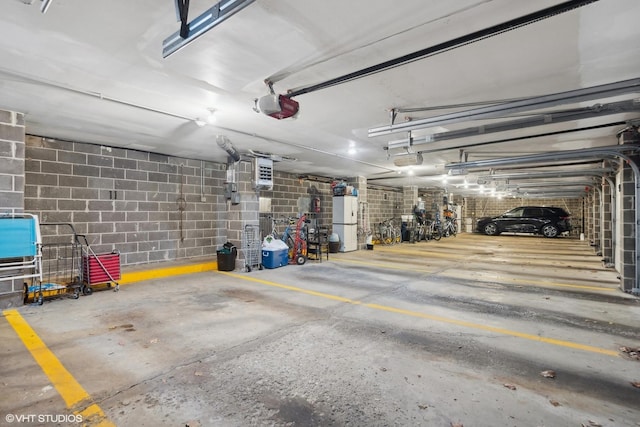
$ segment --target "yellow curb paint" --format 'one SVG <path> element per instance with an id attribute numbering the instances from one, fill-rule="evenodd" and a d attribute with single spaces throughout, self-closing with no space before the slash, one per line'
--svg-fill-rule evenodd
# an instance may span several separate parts
<path id="1" fill-rule="evenodd" d="M 108 420 L 98 405 L 91 403 L 91 397 L 67 370 L 45 344 L 16 309 L 2 311 L 4 316 L 35 360 L 62 398 L 69 409 L 73 410 L 75 414 L 83 416 L 83 421 L 90 417 L 93 421 L 91 425 L 105 427 L 115 427 L 115 424 Z M 80 411 L 79 408 L 87 406 Z"/>
<path id="2" fill-rule="evenodd" d="M 615 357 L 619 356 L 618 352 L 602 348 L 566 341 L 534 335 L 491 326 L 464 321 L 408 310 L 401 309 L 383 305 L 367 303 L 331 294 L 314 291 L 294 286 L 287 285 L 237 274 L 220 272 L 222 274 L 240 279 L 297 292 L 361 306 L 367 307 L 376 310 L 389 312 L 451 324 L 468 328 L 487 331 L 509 336 L 550 344 L 558 346 L 586 351 Z"/>
<path id="3" fill-rule="evenodd" d="M 164 278 L 179 275 L 197 273 L 217 270 L 217 262 L 210 262 L 204 263 L 154 269 L 135 272 L 122 273 L 121 280 L 117 283 L 121 285 L 153 279 Z"/>

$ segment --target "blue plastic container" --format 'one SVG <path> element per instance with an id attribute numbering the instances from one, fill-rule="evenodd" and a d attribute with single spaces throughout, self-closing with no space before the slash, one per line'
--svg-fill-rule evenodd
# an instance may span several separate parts
<path id="1" fill-rule="evenodd" d="M 288 249 L 274 250 L 262 249 L 262 263 L 263 267 L 271 269 L 276 268 L 287 265 L 289 261 L 288 256 Z"/>

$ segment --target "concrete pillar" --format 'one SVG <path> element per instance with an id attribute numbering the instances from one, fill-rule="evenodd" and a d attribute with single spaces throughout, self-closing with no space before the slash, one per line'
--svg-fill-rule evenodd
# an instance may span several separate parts
<path id="1" fill-rule="evenodd" d="M 613 237 L 613 233 L 612 212 L 615 207 L 611 205 L 611 187 L 605 183 L 602 188 L 602 210 L 600 215 L 602 219 L 601 230 L 601 252 L 603 260 L 605 264 L 610 264 L 614 258 L 612 241 Z"/>
<path id="2" fill-rule="evenodd" d="M 640 284 L 636 282 L 637 276 L 636 268 L 639 260 L 637 255 L 636 240 L 637 227 L 636 218 L 636 213 L 638 202 L 635 197 L 636 189 L 636 184 L 640 185 L 640 182 L 636 183 L 636 179 L 640 180 L 640 177 L 635 177 L 633 170 L 626 162 L 622 162 L 623 167 L 620 185 L 621 211 L 616 220 L 621 222 L 622 233 L 617 244 L 621 245 L 621 287 L 626 292 L 632 292 L 636 294 L 640 294 Z M 640 140 L 640 134 L 637 129 L 627 129 L 619 135 L 619 142 L 622 144 L 637 144 Z M 640 156 L 632 156 L 631 159 L 636 165 L 640 165 Z"/>
<path id="3" fill-rule="evenodd" d="M 364 231 L 367 230 L 371 230 L 369 207 L 368 199 L 367 182 L 366 177 L 359 176 L 354 178 L 352 185 L 358 190 L 358 231 L 359 229 L 358 238 L 358 249 L 366 249 L 366 242 L 367 236 Z"/>
<path id="4" fill-rule="evenodd" d="M 241 161 L 232 166 L 235 168 L 235 178 L 239 195 L 239 204 L 228 200 L 227 205 L 227 240 L 235 245 L 238 250 L 238 256 L 236 260 L 236 268 L 244 268 L 247 261 L 248 250 L 243 243 L 243 236 L 246 240 L 245 232 L 247 231 L 246 225 L 259 227 L 259 201 L 258 194 L 254 187 L 252 180 L 253 176 L 252 162 L 246 161 Z"/>
<path id="5" fill-rule="evenodd" d="M 418 198 L 418 186 L 403 186 L 402 201 L 402 214 L 405 215 L 412 214 L 413 212 L 414 206 L 417 202 Z"/>
<path id="6" fill-rule="evenodd" d="M 15 112 L 0 110 L 0 214 L 11 214 L 24 212 L 25 164 L 25 131 L 24 114 Z M 6 280 L 0 282 L 0 308 L 6 308 L 23 304 L 22 280 Z"/>
<path id="7" fill-rule="evenodd" d="M 24 206 L 25 168 L 25 132 L 24 115 L 20 113 L 0 110 L 0 201 L 0 213 L 12 213 L 23 212 Z"/>
<path id="8" fill-rule="evenodd" d="M 636 226 L 635 221 L 636 216 L 635 183 L 633 171 L 629 166 L 625 165 L 622 174 L 621 192 L 622 202 L 622 210 L 617 220 L 622 222 L 622 233 L 617 244 L 622 245 L 621 258 L 621 265 L 622 289 L 627 292 L 631 292 L 633 288 L 638 289 L 639 285 L 635 283 L 636 267 L 636 250 L 635 246 Z M 636 164 L 640 160 L 635 158 Z"/>
<path id="9" fill-rule="evenodd" d="M 596 211 L 596 204 L 599 204 L 599 199 L 601 192 L 599 188 L 591 192 L 586 199 L 585 204 L 585 239 L 591 243 L 591 246 L 595 247 L 597 245 L 595 243 L 599 237 L 600 230 L 597 227 L 595 219 Z"/>

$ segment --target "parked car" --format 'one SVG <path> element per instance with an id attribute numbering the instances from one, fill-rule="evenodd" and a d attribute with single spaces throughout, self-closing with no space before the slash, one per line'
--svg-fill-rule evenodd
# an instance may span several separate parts
<path id="1" fill-rule="evenodd" d="M 570 214 L 562 208 L 554 207 L 530 206 L 522 206 L 510 210 L 498 216 L 482 218 L 477 221 L 476 231 L 482 233 L 489 235 L 497 235 L 503 232 L 524 233 L 529 233 L 540 234 L 546 237 L 553 238 L 563 233 L 571 231 L 571 227 Z"/>

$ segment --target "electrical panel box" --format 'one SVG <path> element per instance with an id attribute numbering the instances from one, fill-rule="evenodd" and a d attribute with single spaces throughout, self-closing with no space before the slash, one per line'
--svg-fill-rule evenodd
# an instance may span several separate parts
<path id="1" fill-rule="evenodd" d="M 273 187 L 273 160 L 265 158 L 259 157 L 254 158 L 254 184 L 256 189 L 262 189 L 271 190 Z"/>

